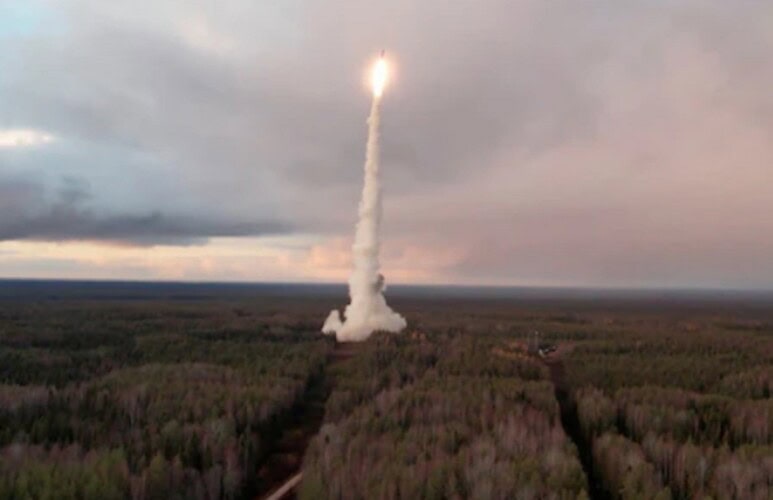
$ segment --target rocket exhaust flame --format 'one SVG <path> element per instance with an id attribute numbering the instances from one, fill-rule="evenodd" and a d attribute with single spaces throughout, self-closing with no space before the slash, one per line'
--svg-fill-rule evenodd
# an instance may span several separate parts
<path id="1" fill-rule="evenodd" d="M 388 80 L 388 65 L 383 56 L 378 59 L 373 68 L 371 75 L 371 83 L 374 97 L 379 98 L 383 95 L 383 91 Z"/>
<path id="2" fill-rule="evenodd" d="M 380 226 L 382 215 L 382 206 L 379 170 L 379 138 L 381 97 L 388 78 L 388 66 L 383 56 L 376 62 L 371 75 L 373 98 L 370 114 L 368 120 L 368 134 L 363 191 L 359 207 L 359 218 L 356 229 L 353 247 L 353 268 L 349 281 L 350 304 L 345 309 L 343 322 L 338 310 L 331 311 L 324 324 L 322 330 L 324 334 L 335 334 L 338 341 L 361 341 L 367 339 L 375 330 L 398 332 L 406 327 L 406 320 L 387 305 L 383 292 L 385 288 L 383 275 L 379 273 Z"/>

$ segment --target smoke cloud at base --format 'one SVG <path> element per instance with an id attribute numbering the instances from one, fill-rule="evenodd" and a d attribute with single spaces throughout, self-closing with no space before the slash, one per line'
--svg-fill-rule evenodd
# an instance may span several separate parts
<path id="1" fill-rule="evenodd" d="M 324 334 L 335 334 L 338 341 L 342 342 L 366 340 L 374 331 L 400 332 L 407 324 L 404 318 L 389 307 L 383 294 L 385 287 L 384 277 L 379 271 L 380 227 L 382 212 L 381 189 L 379 175 L 379 132 L 381 91 L 375 91 L 368 123 L 368 139 L 367 143 L 364 182 L 353 248 L 353 270 L 349 280 L 350 304 L 345 308 L 343 320 L 338 310 L 331 311 L 322 328 Z"/>

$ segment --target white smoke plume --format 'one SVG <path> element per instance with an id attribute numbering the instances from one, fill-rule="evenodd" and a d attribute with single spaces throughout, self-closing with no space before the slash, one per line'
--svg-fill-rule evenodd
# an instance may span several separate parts
<path id="1" fill-rule="evenodd" d="M 322 330 L 324 334 L 335 334 L 339 342 L 366 340 L 375 331 L 399 332 L 406 327 L 406 320 L 387 305 L 383 292 L 385 288 L 384 278 L 379 271 L 380 229 L 382 210 L 381 190 L 379 174 L 379 135 L 381 94 L 375 91 L 368 123 L 368 136 L 364 174 L 364 184 L 359 209 L 359 215 L 353 247 L 353 269 L 349 281 L 350 304 L 345 309 L 343 322 L 338 310 L 331 311 L 324 324 Z"/>

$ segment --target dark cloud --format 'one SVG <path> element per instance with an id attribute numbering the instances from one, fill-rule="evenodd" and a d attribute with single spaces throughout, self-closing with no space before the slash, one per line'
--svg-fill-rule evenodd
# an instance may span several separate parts
<path id="1" fill-rule="evenodd" d="M 58 194 L 49 202 L 43 187 L 27 180 L 0 180 L 0 240 L 32 240 L 65 241 L 79 240 L 100 241 L 137 245 L 173 244 L 182 245 L 205 243 L 208 237 L 253 236 L 283 233 L 288 231 L 288 226 L 278 221 L 230 221 L 204 216 L 166 214 L 158 211 L 126 214 L 102 213 L 88 207 L 88 201 L 91 197 L 87 182 L 74 178 L 64 178 Z"/>

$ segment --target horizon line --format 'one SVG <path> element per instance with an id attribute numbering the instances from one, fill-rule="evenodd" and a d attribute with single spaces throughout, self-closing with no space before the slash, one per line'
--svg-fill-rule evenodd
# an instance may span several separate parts
<path id="1" fill-rule="evenodd" d="M 577 291 L 640 292 L 734 292 L 773 293 L 773 286 L 769 288 L 750 287 L 744 288 L 738 287 L 681 285 L 638 286 L 634 285 L 546 285 L 524 284 L 466 284 L 433 282 L 435 283 L 392 283 L 387 287 L 411 288 L 489 289 L 514 290 Z M 264 285 L 297 286 L 337 286 L 346 287 L 348 282 L 334 281 L 285 281 L 225 280 L 148 279 L 136 278 L 79 278 L 57 277 L 0 277 L 0 284 L 10 282 L 42 282 L 125 284 L 207 285 L 246 286 Z"/>

